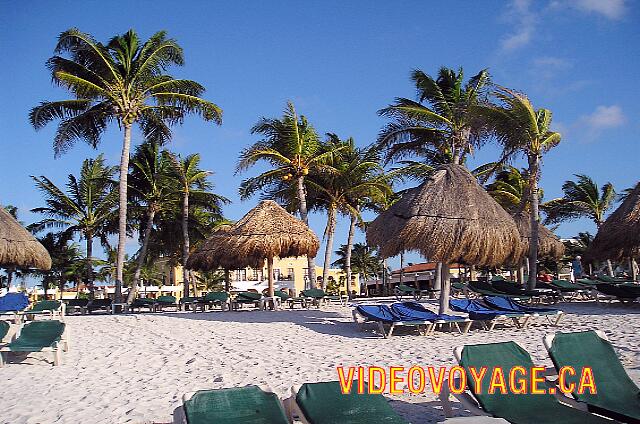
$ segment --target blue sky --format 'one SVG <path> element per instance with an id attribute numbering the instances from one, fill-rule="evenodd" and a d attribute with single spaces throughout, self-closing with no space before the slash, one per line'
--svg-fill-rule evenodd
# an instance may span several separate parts
<path id="1" fill-rule="evenodd" d="M 58 33 L 75 26 L 103 41 L 134 27 L 144 39 L 162 28 L 185 49 L 186 65 L 171 72 L 175 76 L 193 79 L 207 87 L 206 97 L 224 109 L 224 123 L 220 128 L 192 118 L 176 129 L 171 149 L 183 154 L 200 152 L 204 168 L 212 170 L 217 192 L 234 200 L 224 211 L 230 219 L 238 219 L 258 201 L 239 202 L 236 190 L 243 176 L 233 176 L 239 150 L 257 140 L 248 131 L 261 116 L 280 116 L 287 100 L 293 100 L 299 112 L 306 115 L 321 133 L 332 131 L 344 137 L 353 136 L 360 145 L 370 144 L 386 121 L 375 114 L 397 96 L 411 97 L 415 94 L 408 77 L 415 67 L 434 75 L 440 66 L 463 67 L 469 76 L 487 67 L 496 83 L 528 93 L 535 106 L 553 110 L 555 129 L 563 133 L 562 144 L 545 157 L 541 183 L 547 199 L 561 195 L 561 183 L 576 173 L 587 173 L 600 184 L 610 181 L 620 190 L 638 182 L 640 147 L 639 67 L 640 17 L 638 2 L 622 0 L 403 2 L 337 1 L 220 2 L 198 1 L 112 1 L 71 1 L 23 3 L 0 2 L 0 49 L 4 58 L 0 78 L 5 82 L 0 101 L 0 203 L 19 206 L 21 220 L 28 223 L 38 218 L 27 211 L 43 203 L 28 175 L 45 175 L 61 185 L 69 172 L 77 173 L 82 160 L 102 152 L 113 165 L 118 163 L 122 138 L 117 128 L 110 128 L 97 152 L 81 142 L 57 160 L 53 158 L 52 141 L 55 125 L 36 133 L 27 122 L 28 111 L 40 101 L 67 98 L 65 91 L 52 85 L 44 63 L 52 54 Z M 583 220 L 561 225 L 558 234 L 568 237 L 585 230 L 596 232 L 593 223 Z M 471 165 L 495 159 L 499 149 L 489 144 L 471 160 Z M 313 215 L 311 225 L 318 234 L 322 234 L 325 216 Z M 339 223 L 335 245 L 346 241 L 347 224 Z"/>

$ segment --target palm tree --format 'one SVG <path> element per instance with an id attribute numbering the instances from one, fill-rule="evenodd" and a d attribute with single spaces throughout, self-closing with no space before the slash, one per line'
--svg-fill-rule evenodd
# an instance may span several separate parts
<path id="1" fill-rule="evenodd" d="M 28 226 L 31 231 L 38 232 L 46 229 L 57 228 L 71 236 L 79 234 L 86 242 L 86 277 L 88 286 L 93 287 L 93 241 L 96 237 L 100 239 L 103 245 L 107 245 L 108 225 L 115 220 L 118 192 L 114 190 L 114 183 L 112 179 L 118 168 L 105 165 L 104 156 L 100 155 L 95 159 L 86 159 L 82 165 L 79 178 L 69 173 L 66 193 L 45 176 L 36 177 L 32 176 L 37 188 L 42 192 L 47 206 L 31 209 L 32 212 L 44 214 L 47 218 Z"/>
<path id="2" fill-rule="evenodd" d="M 174 188 L 171 183 L 170 177 L 171 164 L 167 156 L 162 154 L 157 143 L 146 142 L 138 147 L 131 161 L 131 169 L 129 177 L 130 196 L 134 205 L 140 210 L 136 215 L 140 223 L 141 235 L 141 246 L 136 256 L 136 268 L 134 274 L 132 286 L 127 297 L 129 303 L 135 299 L 136 292 L 139 285 L 140 275 L 147 256 L 147 252 L 152 230 L 155 222 L 155 218 L 158 213 L 175 205 Z"/>
<path id="3" fill-rule="evenodd" d="M 86 260 L 81 259 L 81 254 L 77 244 L 72 242 L 72 236 L 69 232 L 55 233 L 49 232 L 44 236 L 38 238 L 39 242 L 46 248 L 50 255 L 52 260 L 52 265 L 49 271 L 34 270 L 30 272 L 34 275 L 42 278 L 42 285 L 46 299 L 48 289 L 56 284 L 61 294 L 67 282 L 73 278 L 73 273 L 81 263 L 82 269 L 86 269 L 87 265 Z"/>
<path id="4" fill-rule="evenodd" d="M 482 70 L 463 85 L 464 75 L 462 68 L 457 71 L 443 67 L 439 71 L 436 79 L 419 70 L 413 71 L 411 77 L 417 91 L 417 101 L 404 98 L 397 98 L 394 104 L 377 112 L 383 116 L 391 117 L 395 120 L 383 128 L 378 138 L 378 144 L 386 150 L 388 161 L 402 159 L 407 156 L 417 156 L 425 159 L 422 165 L 432 167 L 444 163 L 464 163 L 467 154 L 471 153 L 475 147 L 480 146 L 486 137 L 483 124 L 477 117 L 474 107 L 484 102 L 489 81 L 488 71 Z"/>
<path id="5" fill-rule="evenodd" d="M 262 118 L 251 130 L 252 134 L 261 134 L 264 138 L 241 152 L 236 172 L 244 171 L 261 161 L 267 162 L 271 167 L 268 171 L 243 181 L 239 190 L 242 200 L 246 199 L 259 191 L 279 190 L 283 184 L 296 195 L 287 199 L 291 210 L 294 206 L 298 211 L 302 220 L 308 225 L 307 190 L 305 186 L 305 178 L 313 170 L 320 168 L 329 161 L 336 152 L 332 150 L 323 150 L 321 141 L 316 131 L 304 115 L 298 116 L 293 103 L 288 102 L 282 118 Z M 308 257 L 308 268 L 309 282 L 316 283 L 314 257 Z"/>
<path id="6" fill-rule="evenodd" d="M 210 192 L 213 186 L 207 179 L 213 172 L 200 169 L 200 154 L 192 154 L 183 159 L 169 152 L 165 151 L 164 153 L 171 165 L 176 184 L 177 192 L 181 194 L 182 198 L 181 224 L 182 232 L 182 258 L 184 289 L 184 296 L 189 297 L 189 283 L 188 272 L 186 265 L 190 251 L 189 223 L 190 209 L 190 202 L 192 198 L 196 203 L 202 207 L 206 207 L 208 211 L 216 213 L 218 220 L 222 219 L 221 210 L 222 204 L 229 202 L 228 199 Z"/>
<path id="7" fill-rule="evenodd" d="M 592 220 L 599 229 L 603 222 L 606 211 L 610 209 L 616 200 L 616 193 L 612 183 L 606 183 L 600 187 L 591 178 L 586 175 L 580 174 L 575 174 L 577 181 L 568 180 L 563 184 L 562 188 L 564 195 L 560 198 L 553 199 L 540 206 L 546 214 L 545 223 L 550 224 L 563 222 L 583 218 L 588 218 Z M 613 268 L 610 260 L 607 260 L 608 273 L 613 277 Z"/>
<path id="8" fill-rule="evenodd" d="M 350 217 L 350 227 L 347 245 L 347 264 L 346 269 L 347 281 L 351 281 L 350 255 L 357 222 L 363 222 L 360 213 L 362 208 L 372 203 L 383 204 L 392 191 L 384 174 L 384 170 L 380 164 L 380 154 L 377 147 L 357 148 L 353 139 L 341 140 L 337 135 L 330 133 L 325 146 L 327 150 L 337 152 L 328 164 L 330 172 L 324 169 L 309 174 L 308 181 L 313 202 L 319 206 L 327 209 L 328 220 L 325 231 L 326 243 L 323 271 L 323 288 L 327 285 L 334 236 L 338 212 Z"/>
<path id="9" fill-rule="evenodd" d="M 525 169 L 521 169 L 511 166 L 505 166 L 504 169 L 497 173 L 494 181 L 486 186 L 488 193 L 506 210 L 512 215 L 521 211 L 530 211 L 529 180 L 528 171 Z M 538 187 L 539 200 L 543 199 L 543 192 L 542 188 Z"/>
<path id="10" fill-rule="evenodd" d="M 359 243 L 354 243 L 351 255 L 351 263 L 352 271 L 365 279 L 377 276 L 383 271 L 383 265 L 382 261 L 375 251 L 365 244 Z M 338 266 L 346 272 L 348 264 L 348 245 L 341 245 L 340 249 L 334 253 L 340 258 L 332 263 L 333 266 Z"/>
<path id="11" fill-rule="evenodd" d="M 538 183 L 542 157 L 546 153 L 561 142 L 561 134 L 550 130 L 552 115 L 551 111 L 544 109 L 535 109 L 529 100 L 525 95 L 512 90 L 499 87 L 494 94 L 500 104 L 479 107 L 478 112 L 503 146 L 503 158 L 510 158 L 519 153 L 524 154 L 528 159 L 529 197 L 531 212 L 531 235 L 529 257 L 529 289 L 535 288 L 537 276 L 537 256 L 539 224 L 539 194 Z"/>
<path id="12" fill-rule="evenodd" d="M 119 230 L 116 287 L 116 299 L 120 300 L 125 251 L 127 215 L 127 178 L 132 126 L 138 124 L 146 140 L 163 144 L 171 139 L 170 126 L 182 123 L 185 115 L 195 113 L 205 120 L 220 124 L 222 112 L 218 106 L 199 97 L 206 90 L 198 82 L 184 79 L 175 79 L 166 73 L 166 69 L 172 65 L 184 65 L 183 50 L 175 40 L 167 38 L 165 31 L 156 32 L 143 44 L 134 30 L 114 37 L 105 45 L 97 41 L 90 35 L 73 28 L 60 34 L 53 56 L 46 62 L 55 83 L 68 89 L 73 95 L 72 99 L 57 101 L 45 101 L 31 110 L 30 121 L 36 130 L 55 120 L 60 120 L 54 140 L 54 152 L 57 157 L 73 146 L 76 140 L 82 140 L 95 147 L 100 143 L 102 135 L 110 123 L 115 121 L 123 131 L 122 153 L 120 162 L 119 199 Z"/>

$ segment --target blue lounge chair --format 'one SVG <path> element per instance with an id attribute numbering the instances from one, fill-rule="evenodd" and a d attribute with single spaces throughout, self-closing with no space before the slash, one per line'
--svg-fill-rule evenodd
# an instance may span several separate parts
<path id="1" fill-rule="evenodd" d="M 483 327 L 489 331 L 493 330 L 499 320 L 511 319 L 518 328 L 526 329 L 530 318 L 530 314 L 519 312 L 510 312 L 502 311 L 490 308 L 477 300 L 459 299 L 452 299 L 450 302 L 450 307 L 453 311 L 468 313 L 471 320 L 482 322 Z"/>
<path id="2" fill-rule="evenodd" d="M 512 299 L 499 296 L 485 296 L 484 301 L 489 307 L 507 312 L 523 313 L 530 314 L 533 316 L 545 316 L 552 325 L 557 326 L 564 315 L 564 312 L 560 310 L 552 308 L 542 308 L 526 306 L 519 303 Z M 550 317 L 555 315 L 556 319 L 552 324 Z"/>
<path id="3" fill-rule="evenodd" d="M 409 326 L 416 327 L 420 330 L 426 327 L 425 335 L 429 333 L 433 326 L 433 322 L 429 320 L 406 319 L 391 310 L 388 305 L 358 305 L 352 312 L 354 321 L 358 324 L 369 322 L 376 323 L 381 334 L 386 338 L 391 336 L 396 326 Z M 384 325 L 389 325 L 389 332 L 385 331 Z M 363 317 L 363 322 L 358 318 Z"/>
<path id="4" fill-rule="evenodd" d="M 29 301 L 27 295 L 23 293 L 8 293 L 0 297 L 0 315 L 7 315 L 13 317 L 14 323 L 19 324 L 21 320 L 20 312 L 24 311 L 29 305 Z"/>
<path id="5" fill-rule="evenodd" d="M 409 320 L 420 320 L 431 321 L 433 324 L 431 331 L 432 335 L 437 327 L 441 327 L 445 324 L 454 325 L 460 333 L 467 333 L 471 326 L 472 322 L 469 318 L 460 316 L 443 314 L 437 314 L 427 309 L 421 303 L 410 301 L 391 304 L 391 310 L 403 318 Z M 460 323 L 463 323 L 463 328 L 460 327 Z"/>

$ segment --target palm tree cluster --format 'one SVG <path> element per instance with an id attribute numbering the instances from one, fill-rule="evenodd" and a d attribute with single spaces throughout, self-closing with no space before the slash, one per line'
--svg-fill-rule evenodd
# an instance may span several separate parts
<path id="1" fill-rule="evenodd" d="M 192 249 L 225 222 L 221 208 L 228 200 L 214 193 L 209 171 L 201 169 L 199 153 L 181 157 L 163 147 L 172 137 L 171 127 L 182 123 L 188 113 L 221 125 L 222 109 L 201 97 L 206 89 L 195 81 L 175 78 L 167 73 L 170 67 L 184 65 L 184 55 L 180 45 L 162 30 L 143 42 L 133 29 L 104 43 L 74 28 L 60 34 L 53 56 L 47 62 L 54 82 L 70 92 L 72 99 L 42 102 L 31 110 L 30 121 L 37 130 L 54 121 L 59 124 L 52 144 L 57 157 L 81 139 L 96 148 L 110 124 L 117 124 L 123 135 L 120 167 L 107 165 L 102 155 L 84 161 L 78 177 L 70 175 L 63 189 L 44 176 L 33 176 L 47 206 L 32 209 L 45 217 L 30 227 L 33 231 L 60 230 L 41 238 L 55 257 L 53 269 L 43 277 L 49 284 L 63 285 L 79 262 L 87 285 L 92 287 L 97 274 L 115 280 L 117 299 L 124 281 L 131 283 L 130 301 L 145 273 L 153 279 L 150 264 L 157 257 L 167 257 L 172 265 L 185 264 Z M 512 215 L 527 212 L 531 218 L 531 238 L 529 255 L 529 287 L 535 286 L 539 227 L 544 213 L 546 225 L 586 217 L 599 226 L 617 197 L 610 183 L 600 187 L 585 174 L 563 184 L 564 197 L 543 203 L 539 181 L 544 155 L 560 143 L 561 135 L 551 129 L 552 113 L 547 109 L 534 107 L 526 94 L 494 84 L 486 68 L 465 80 L 464 71 L 442 67 L 435 77 L 416 69 L 410 75 L 416 91 L 415 98 L 399 97 L 377 112 L 388 120 L 375 141 L 365 148 L 357 145 L 353 138 L 342 138 L 333 133 L 320 134 L 306 117 L 289 101 L 281 117 L 260 119 L 250 131 L 259 139 L 240 152 L 236 173 L 244 173 L 259 163 L 268 165 L 266 171 L 243 180 L 238 191 L 243 201 L 255 195 L 277 201 L 308 224 L 309 212 L 326 213 L 323 277 L 315 278 L 315 258 L 308 257 L 308 286 L 327 285 L 337 224 L 342 217 L 350 224 L 346 241 L 336 253 L 341 259 L 332 263 L 343 268 L 349 283 L 354 273 L 366 276 L 377 274 L 381 267 L 379 258 L 367 245 L 355 243 L 357 230 L 366 228 L 365 211 L 379 212 L 394 204 L 411 181 L 424 182 L 442 164 L 466 165 L 470 156 L 491 141 L 502 151 L 496 160 L 469 170 L 497 201 Z M 125 254 L 125 239 L 137 232 L 140 248 L 129 261 Z M 201 275 L 193 283 L 199 287 L 219 286 L 221 274 Z M 107 250 L 106 263 L 93 256 L 93 242 L 98 239 Z M 143 137 L 130 158 L 133 126 L 138 126 Z M 189 296 L 192 277 L 183 266 L 184 296 Z M 80 258 L 76 237 L 85 241 L 84 259 Z M 527 166 L 521 170 L 512 163 L 523 156 Z M 117 248 L 110 247 L 110 240 L 117 235 Z M 99 263 L 108 271 L 94 272 Z"/>

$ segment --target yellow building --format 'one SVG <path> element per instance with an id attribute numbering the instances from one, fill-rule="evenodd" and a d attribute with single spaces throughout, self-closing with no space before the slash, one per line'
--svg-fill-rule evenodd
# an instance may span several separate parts
<path id="1" fill-rule="evenodd" d="M 274 274 L 274 284 L 276 289 L 287 289 L 291 294 L 296 294 L 310 286 L 308 279 L 308 263 L 306 257 L 294 257 L 292 258 L 274 258 L 273 270 Z M 230 271 L 232 291 L 240 291 L 255 290 L 260 292 L 267 288 L 267 270 L 266 266 L 262 269 L 254 269 L 250 267 Z M 183 271 L 181 266 L 172 267 L 167 259 L 160 259 L 154 263 L 165 286 L 181 286 L 183 282 Z M 328 279 L 340 284 L 340 289 L 343 293 L 346 289 L 346 274 L 340 269 L 330 268 Z M 359 291 L 359 280 L 357 275 L 352 275 L 352 283 L 350 289 Z M 318 281 L 313 287 L 319 287 L 322 276 L 322 267 L 316 265 L 316 274 Z"/>

